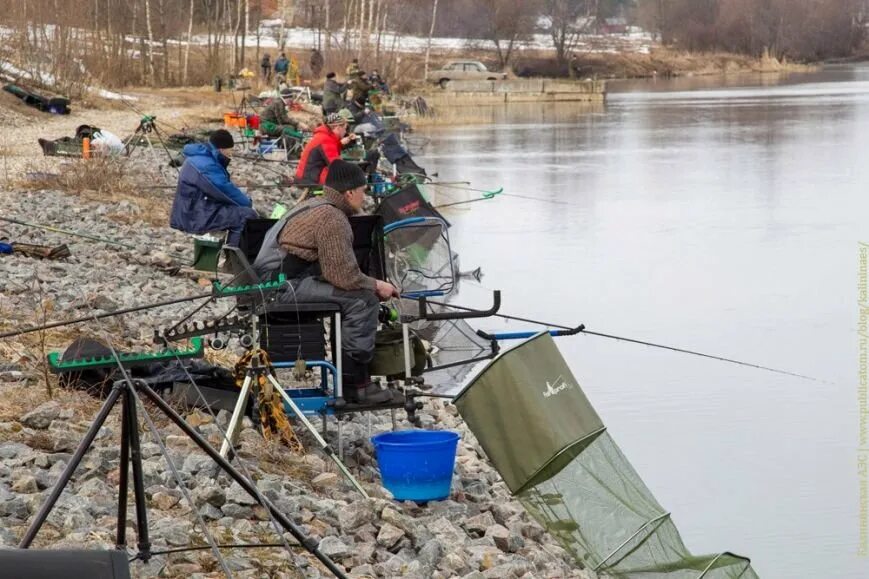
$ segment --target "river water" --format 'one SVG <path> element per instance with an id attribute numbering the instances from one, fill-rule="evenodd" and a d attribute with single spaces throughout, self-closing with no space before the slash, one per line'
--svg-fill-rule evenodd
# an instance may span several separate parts
<path id="1" fill-rule="evenodd" d="M 869 559 L 859 557 L 857 300 L 859 241 L 869 241 L 869 68 L 849 67 L 802 75 L 634 82 L 613 86 L 605 106 L 586 108 L 575 105 L 521 106 L 490 109 L 494 124 L 430 130 L 421 163 L 444 180 L 470 180 L 477 188 L 505 188 L 503 197 L 448 211 L 452 240 L 465 269 L 483 266 L 482 286 L 465 283 L 457 302 L 483 306 L 494 287 L 504 291 L 502 312 L 572 325 L 583 322 L 589 329 L 698 350 L 818 377 L 822 383 L 590 336 L 563 338 L 558 345 L 618 444 L 679 527 L 687 546 L 696 554 L 730 550 L 750 557 L 762 578 L 869 578 Z M 518 329 L 526 326 L 485 321 L 481 327 Z M 442 199 L 456 199 L 442 188 Z"/>

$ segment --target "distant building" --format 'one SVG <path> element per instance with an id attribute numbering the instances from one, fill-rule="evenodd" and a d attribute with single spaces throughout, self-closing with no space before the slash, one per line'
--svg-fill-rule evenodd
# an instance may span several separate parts
<path id="1" fill-rule="evenodd" d="M 606 18 L 599 28 L 602 34 L 628 34 L 629 28 L 626 18 L 615 17 L 613 18 Z"/>

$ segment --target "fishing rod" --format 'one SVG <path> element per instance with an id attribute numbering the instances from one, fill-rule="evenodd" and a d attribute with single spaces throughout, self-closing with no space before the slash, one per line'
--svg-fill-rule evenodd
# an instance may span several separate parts
<path id="1" fill-rule="evenodd" d="M 104 243 L 129 249 L 138 251 L 141 249 L 133 245 L 107 238 L 99 237 L 45 225 L 26 222 L 8 217 L 0 216 L 0 220 L 27 227 L 30 227 L 56 233 Z M 185 256 L 174 253 L 167 253 L 171 258 L 183 260 L 187 259 Z"/>
<path id="2" fill-rule="evenodd" d="M 19 225 L 39 229 L 64 235 L 72 236 L 126 248 L 132 250 L 139 251 L 139 248 L 133 245 L 110 239 L 81 233 L 45 225 L 27 222 L 12 218 L 0 216 L 0 220 Z M 170 253 L 170 257 L 177 259 L 187 259 L 183 256 L 178 254 Z"/>
<path id="3" fill-rule="evenodd" d="M 494 317 L 538 325 L 565 331 L 572 331 L 577 334 L 583 334 L 636 344 L 705 358 L 771 372 L 816 382 L 826 382 L 817 378 L 797 373 L 725 357 L 647 341 L 630 338 L 589 330 L 583 327 L 580 329 L 553 323 L 503 314 L 493 314 Z M 477 311 L 472 308 L 441 302 L 430 301 L 427 303 L 464 311 Z M 487 339 L 496 337 L 478 330 L 478 335 Z"/>
<path id="4" fill-rule="evenodd" d="M 435 209 L 442 209 L 447 208 L 473 203 L 490 200 L 495 197 L 491 196 L 489 197 L 483 197 L 475 199 L 457 202 L 455 202 L 434 206 Z"/>
<path id="5" fill-rule="evenodd" d="M 35 332 L 78 324 L 91 321 L 95 319 L 101 319 L 152 309 L 213 297 L 213 292 L 209 292 L 192 296 L 148 304 L 97 314 L 93 314 L 83 317 L 70 320 L 54 322 L 38 326 L 33 326 L 26 328 L 0 334 L 0 339 L 15 337 Z"/>
<path id="6" fill-rule="evenodd" d="M 465 185 L 456 185 L 446 182 L 441 182 L 432 181 L 424 183 L 426 185 L 438 186 L 446 188 L 464 191 L 475 192 L 483 194 L 484 198 L 490 198 L 503 193 L 504 189 L 503 187 L 493 190 L 488 190 L 463 186 Z"/>

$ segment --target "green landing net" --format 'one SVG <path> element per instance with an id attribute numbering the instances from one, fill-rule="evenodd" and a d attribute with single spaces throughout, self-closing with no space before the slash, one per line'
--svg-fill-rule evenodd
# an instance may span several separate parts
<path id="1" fill-rule="evenodd" d="M 538 522 L 583 566 L 608 577 L 654 579 L 757 579 L 749 559 L 730 553 L 696 556 L 688 551 L 668 513 L 657 501 L 607 432 L 606 427 L 578 384 L 551 337 L 546 332 L 503 353 L 474 378 L 453 401 L 511 491 Z"/>

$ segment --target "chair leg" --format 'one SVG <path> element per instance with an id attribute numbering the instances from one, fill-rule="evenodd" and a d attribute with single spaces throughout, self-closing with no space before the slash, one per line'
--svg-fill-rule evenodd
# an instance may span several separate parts
<path id="1" fill-rule="evenodd" d="M 231 446 L 234 446 L 247 405 L 250 389 L 252 382 L 252 378 L 249 373 L 245 378 L 231 419 L 226 431 L 226 437 L 223 442 L 221 447 L 220 454 L 223 458 L 227 457 Z"/>

